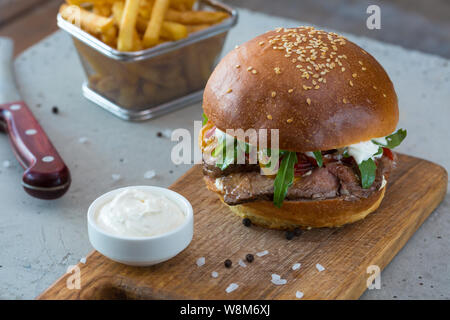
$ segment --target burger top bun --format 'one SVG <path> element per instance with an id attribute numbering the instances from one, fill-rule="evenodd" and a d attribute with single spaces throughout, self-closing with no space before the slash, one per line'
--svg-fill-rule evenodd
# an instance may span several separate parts
<path id="1" fill-rule="evenodd" d="M 299 27 L 289 29 L 279 28 L 261 35 L 235 48 L 223 58 L 212 74 L 205 88 L 203 104 L 204 111 L 210 121 L 223 131 L 230 129 L 279 129 L 279 149 L 301 152 L 334 149 L 390 134 L 395 130 L 398 120 L 398 104 L 393 85 L 383 67 L 369 54 L 360 47 L 337 34 L 318 30 L 311 27 Z"/>

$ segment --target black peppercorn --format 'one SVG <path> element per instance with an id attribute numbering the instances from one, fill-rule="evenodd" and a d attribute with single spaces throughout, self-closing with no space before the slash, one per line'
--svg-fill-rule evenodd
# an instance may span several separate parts
<path id="1" fill-rule="evenodd" d="M 157 132 L 157 137 L 162 137 L 163 136 L 162 132 Z"/>
<path id="2" fill-rule="evenodd" d="M 295 235 L 293 231 L 286 231 L 285 236 L 287 240 L 291 240 L 293 239 Z"/>
<path id="3" fill-rule="evenodd" d="M 254 261 L 254 256 L 251 254 L 247 254 L 246 256 L 246 260 L 250 263 Z"/>
<path id="4" fill-rule="evenodd" d="M 224 264 L 226 268 L 230 268 L 232 265 L 232 261 L 228 259 L 224 261 Z"/>
<path id="5" fill-rule="evenodd" d="M 243 226 L 250 227 L 251 225 L 251 220 L 248 218 L 244 218 L 242 221 L 242 223 L 245 225 Z"/>
<path id="6" fill-rule="evenodd" d="M 54 114 L 58 114 L 59 112 L 59 110 L 57 106 L 53 106 L 52 109 L 52 113 Z"/>
<path id="7" fill-rule="evenodd" d="M 293 231 L 295 235 L 296 236 L 300 236 L 302 234 L 302 230 L 301 229 L 297 227 L 297 229 L 296 227 Z"/>

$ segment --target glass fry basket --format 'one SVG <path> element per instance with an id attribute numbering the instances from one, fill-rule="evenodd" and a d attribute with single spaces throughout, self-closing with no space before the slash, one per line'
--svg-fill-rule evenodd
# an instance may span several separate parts
<path id="1" fill-rule="evenodd" d="M 147 120 L 189 105 L 202 99 L 203 89 L 220 56 L 228 31 L 237 23 L 237 12 L 228 6 L 212 0 L 201 0 L 198 4 L 198 10 L 204 10 L 225 11 L 231 16 L 220 23 L 203 30 L 190 34 L 186 39 L 164 43 L 155 47 L 135 52 L 121 52 L 112 48 L 95 37 L 77 27 L 64 19 L 58 13 L 57 20 L 57 25 L 71 35 L 87 77 L 82 86 L 83 96 L 122 119 L 127 120 Z"/>

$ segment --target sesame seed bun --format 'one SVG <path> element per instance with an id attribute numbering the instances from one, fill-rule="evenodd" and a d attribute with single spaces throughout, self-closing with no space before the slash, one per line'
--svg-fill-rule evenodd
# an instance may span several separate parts
<path id="1" fill-rule="evenodd" d="M 310 27 L 300 27 L 289 29 L 280 28 L 261 35 L 237 47 L 225 56 L 213 72 L 205 88 L 203 103 L 204 112 L 212 123 L 223 132 L 229 129 L 279 129 L 279 149 L 301 152 L 333 149 L 387 135 L 394 131 L 398 122 L 398 107 L 397 98 L 393 85 L 384 69 L 372 56 L 355 44 L 336 34 L 318 30 Z"/>

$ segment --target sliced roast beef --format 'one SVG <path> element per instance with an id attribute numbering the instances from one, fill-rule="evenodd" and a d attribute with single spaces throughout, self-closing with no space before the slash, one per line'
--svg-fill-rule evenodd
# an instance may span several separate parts
<path id="1" fill-rule="evenodd" d="M 327 163 L 324 167 L 312 170 L 311 173 L 295 179 L 292 186 L 288 189 L 287 200 L 300 200 L 304 199 L 317 200 L 341 197 L 347 200 L 353 200 L 369 197 L 372 193 L 380 188 L 384 176 L 388 175 L 394 163 L 394 161 L 384 156 L 377 160 L 377 172 L 375 181 L 371 187 L 367 189 L 362 189 L 360 181 L 357 166 L 348 163 L 336 162 Z M 219 177 L 216 184 L 219 188 L 224 198 L 225 203 L 231 205 L 235 205 L 258 200 L 273 200 L 273 188 L 274 178 L 270 176 L 261 175 L 259 169 L 243 165 L 233 165 L 228 173 L 224 175 L 224 170 L 221 175 L 210 174 L 212 170 L 204 168 L 204 172 L 212 179 Z"/>
<path id="2" fill-rule="evenodd" d="M 250 172 L 255 171 L 259 172 L 260 168 L 259 165 L 255 164 L 251 165 L 252 164 L 236 164 L 228 166 L 225 170 L 222 170 L 214 164 L 208 164 L 205 162 L 203 162 L 203 172 L 204 174 L 213 178 L 216 178 L 229 175 L 233 173 L 244 172 Z"/>

